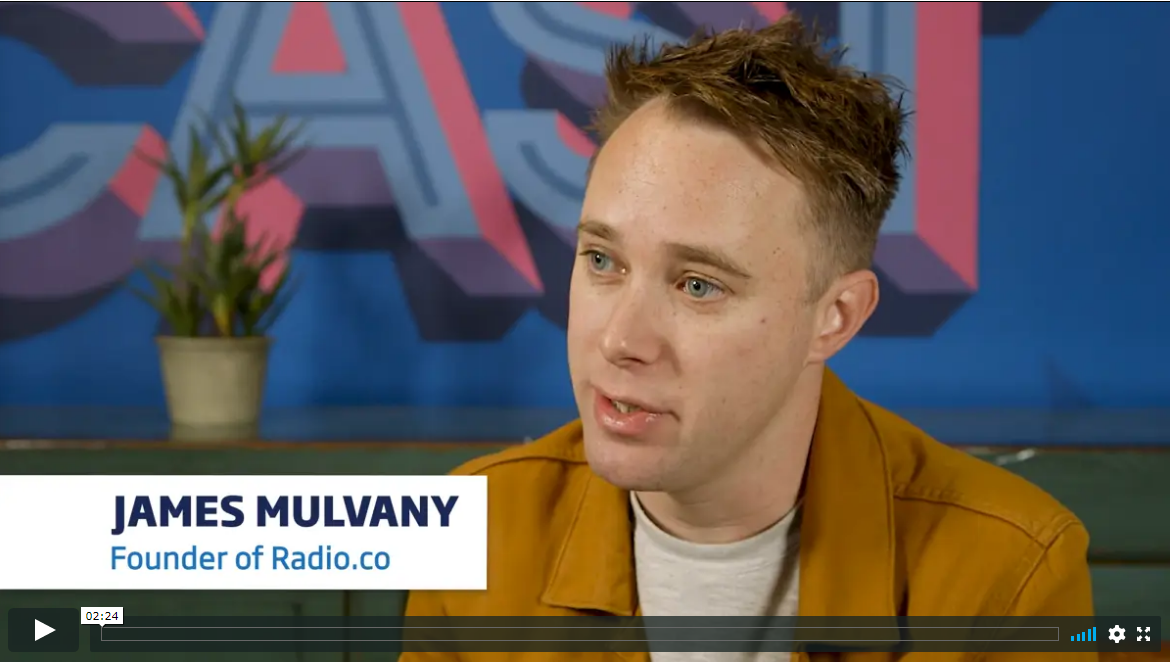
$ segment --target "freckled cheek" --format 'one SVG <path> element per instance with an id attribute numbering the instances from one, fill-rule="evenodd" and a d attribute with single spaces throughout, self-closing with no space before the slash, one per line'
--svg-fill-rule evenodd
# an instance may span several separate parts
<path id="1" fill-rule="evenodd" d="M 770 371 L 770 357 L 775 356 L 775 345 L 755 329 L 730 332 L 726 330 L 712 329 L 705 333 L 694 335 L 686 350 L 692 378 L 707 385 L 702 389 L 721 401 L 728 402 L 752 393 L 765 385 Z"/>
<path id="2" fill-rule="evenodd" d="M 570 288 L 567 336 L 570 350 L 587 350 L 589 346 L 595 345 L 604 327 L 608 315 L 607 302 L 593 286 L 589 283 L 585 274 L 575 275 Z"/>

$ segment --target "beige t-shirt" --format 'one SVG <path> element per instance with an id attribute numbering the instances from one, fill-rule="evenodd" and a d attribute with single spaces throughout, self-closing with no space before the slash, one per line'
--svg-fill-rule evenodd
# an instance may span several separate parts
<path id="1" fill-rule="evenodd" d="M 637 588 L 643 615 L 647 617 L 690 616 L 796 616 L 798 604 L 799 538 L 799 505 L 772 527 L 746 540 L 728 544 L 696 544 L 679 539 L 663 531 L 645 513 L 636 497 L 631 495 L 635 518 L 634 547 Z M 652 662 L 788 662 L 791 654 L 780 652 L 736 653 L 677 652 L 652 652 Z"/>

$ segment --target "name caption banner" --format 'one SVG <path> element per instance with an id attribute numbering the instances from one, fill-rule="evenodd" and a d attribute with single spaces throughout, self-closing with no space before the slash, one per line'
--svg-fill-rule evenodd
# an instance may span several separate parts
<path id="1" fill-rule="evenodd" d="M 487 577 L 487 478 L 483 476 L 119 476 L 0 475 L 0 539 L 0 590 L 485 590 Z"/>

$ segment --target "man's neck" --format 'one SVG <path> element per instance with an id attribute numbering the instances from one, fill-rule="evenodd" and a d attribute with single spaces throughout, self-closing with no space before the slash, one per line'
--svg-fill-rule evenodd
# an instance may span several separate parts
<path id="1" fill-rule="evenodd" d="M 715 479 L 684 493 L 640 492 L 636 495 L 644 511 L 660 528 L 681 539 L 704 544 L 720 544 L 745 540 L 771 527 L 785 517 L 798 502 L 819 407 L 822 372 L 817 370 L 802 375 L 785 409 L 767 432 L 767 438 L 756 443 Z"/>

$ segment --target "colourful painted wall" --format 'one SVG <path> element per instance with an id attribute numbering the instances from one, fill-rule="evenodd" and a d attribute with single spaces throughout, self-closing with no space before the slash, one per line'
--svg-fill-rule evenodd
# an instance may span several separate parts
<path id="1" fill-rule="evenodd" d="M 1164 3 L 650 3 L 314 3 L 65 3 L 0 4 L 0 404 L 161 405 L 153 313 L 125 287 L 139 259 L 172 255 L 179 224 L 167 190 L 134 152 L 186 151 L 186 129 L 201 113 L 222 114 L 235 94 L 258 120 L 283 112 L 308 120 L 312 152 L 248 201 L 256 227 L 291 242 L 300 292 L 277 327 L 269 394 L 271 405 L 387 403 L 557 407 L 571 405 L 562 343 L 571 241 L 592 141 L 582 127 L 604 91 L 600 75 L 607 45 L 644 35 L 670 41 L 702 24 L 720 27 L 768 21 L 795 9 L 850 46 L 854 64 L 904 80 L 918 116 L 909 138 L 915 157 L 878 249 L 884 301 L 864 335 L 833 364 L 864 395 L 893 406 L 1170 406 L 1170 309 L 1166 305 L 1170 233 L 1164 189 L 1170 151 L 1164 37 L 1170 6 Z"/>

